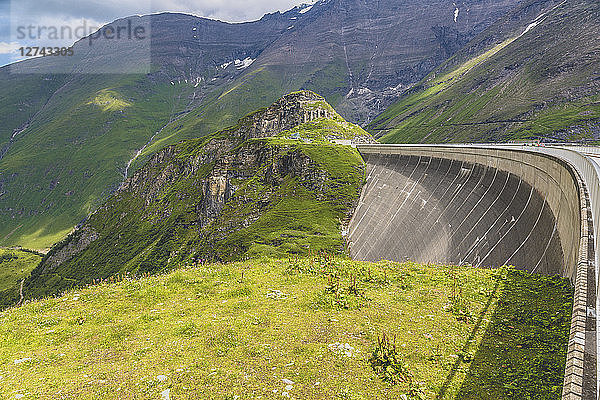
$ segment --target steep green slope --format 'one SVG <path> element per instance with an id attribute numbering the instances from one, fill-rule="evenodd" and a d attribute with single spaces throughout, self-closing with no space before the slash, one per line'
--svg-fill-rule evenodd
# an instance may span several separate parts
<path id="1" fill-rule="evenodd" d="M 556 140 L 597 140 L 600 136 L 600 42 L 598 38 L 600 23 L 600 9 L 598 2 L 589 0 L 559 1 L 531 0 L 484 33 L 444 65 L 431 74 L 369 125 L 368 130 L 385 142 L 443 142 L 500 141 L 525 138 L 548 138 Z"/>
<path id="2" fill-rule="evenodd" d="M 237 125 L 205 139 L 195 139 L 168 147 L 155 155 L 76 231 L 62 242 L 53 247 L 38 268 L 33 271 L 25 286 L 26 298 L 56 293 L 63 289 L 120 273 L 133 272 L 137 273 L 156 272 L 184 259 L 195 258 L 225 260 L 262 255 L 306 254 L 310 251 L 344 251 L 343 226 L 348 223 L 363 184 L 364 163 L 357 150 L 347 145 L 335 144 L 335 140 L 373 141 L 371 136 L 360 128 L 345 121 L 319 96 L 310 92 L 298 92 L 286 96 L 268 108 L 260 110 L 240 120 Z"/>
<path id="3" fill-rule="evenodd" d="M 122 182 L 125 168 L 137 149 L 141 148 L 155 133 L 188 106 L 190 89 L 175 88 L 167 83 L 158 84 L 149 82 L 142 76 L 131 75 L 117 76 L 98 75 L 94 76 L 76 76 L 61 86 L 58 92 L 36 112 L 35 119 L 9 145 L 8 150 L 0 162 L 0 245 L 26 244 L 32 248 L 44 248 L 61 239 L 72 230 L 74 224 L 93 212 Z M 57 75 L 46 78 L 60 80 Z"/>
<path id="4" fill-rule="evenodd" d="M 36 114 L 51 97 L 54 92 L 63 84 L 62 79 L 49 79 L 43 75 L 24 75 L 10 74 L 9 68 L 0 68 L 0 91 L 2 95 L 0 99 L 0 124 L 3 128 L 0 131 L 0 160 L 8 149 L 8 145 L 11 139 L 19 129 L 25 126 Z"/>
<path id="5" fill-rule="evenodd" d="M 86 39 L 74 43 L 74 57 L 36 58 L 0 68 L 0 208 L 0 246 L 20 245 L 30 248 L 44 249 L 62 238 L 101 204 L 118 188 L 126 173 L 141 165 L 129 161 L 168 123 L 177 120 L 205 100 L 222 92 L 226 85 L 245 71 L 232 65 L 228 72 L 217 66 L 233 57 L 255 57 L 286 29 L 290 17 L 300 14 L 298 9 L 249 23 L 231 24 L 180 14 L 165 14 L 128 18 L 134 24 L 145 24 L 151 34 L 151 44 L 97 39 L 92 50 Z M 200 137 L 215 131 L 211 125 L 207 130 L 195 131 L 193 137 Z M 228 126 L 230 122 L 217 123 L 218 130 Z M 131 73 L 142 68 L 148 67 L 148 73 Z M 237 119 L 251 110 L 236 115 Z M 107 65 L 112 73 L 104 73 Z M 214 43 L 217 37 L 222 43 Z"/>
<path id="6" fill-rule="evenodd" d="M 255 398 L 338 399 L 473 399 L 482 400 L 519 399 L 560 400 L 569 331 L 573 293 L 567 280 L 533 275 L 509 269 L 497 270 L 391 263 L 366 263 L 328 256 L 317 256 L 304 259 L 261 259 L 228 264 L 208 264 L 186 267 L 162 276 L 96 285 L 0 312 L 0 397 L 103 399 L 251 399 Z M 396 347 L 386 346 L 387 354 L 377 350 L 382 334 L 394 339 Z M 372 367 L 395 360 L 385 372 Z"/>

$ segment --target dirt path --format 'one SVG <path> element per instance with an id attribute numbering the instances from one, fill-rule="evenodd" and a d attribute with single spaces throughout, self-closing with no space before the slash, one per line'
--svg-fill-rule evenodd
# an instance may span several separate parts
<path id="1" fill-rule="evenodd" d="M 23 290 L 25 279 L 23 279 L 21 280 L 20 289 L 20 299 L 18 303 L 18 306 L 21 306 L 24 299 Z"/>

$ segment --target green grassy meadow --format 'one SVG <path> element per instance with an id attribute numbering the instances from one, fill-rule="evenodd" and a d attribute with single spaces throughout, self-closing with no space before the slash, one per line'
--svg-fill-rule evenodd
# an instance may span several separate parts
<path id="1" fill-rule="evenodd" d="M 66 398 L 89 399 L 389 399 L 559 399 L 569 331 L 572 293 L 569 283 L 561 279 L 536 276 L 506 268 L 495 270 L 392 262 L 366 263 L 330 256 L 314 255 L 296 259 L 261 259 L 232 263 L 189 266 L 158 276 L 108 282 L 68 292 L 59 297 L 35 301 L 0 313 L 0 395 L 6 398 L 47 399 Z M 395 339 L 393 364 L 382 371 L 374 354 L 382 335 Z"/>
<path id="2" fill-rule="evenodd" d="M 41 255 L 32 252 L 13 249 L 8 249 L 0 248 L 0 292 L 15 286 L 19 281 L 29 276 L 29 274 L 39 263 L 42 257 Z"/>

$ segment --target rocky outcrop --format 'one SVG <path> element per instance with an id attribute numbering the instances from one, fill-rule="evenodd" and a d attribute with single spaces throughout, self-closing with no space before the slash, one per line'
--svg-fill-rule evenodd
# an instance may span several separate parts
<path id="1" fill-rule="evenodd" d="M 53 280 L 55 287 L 62 287 L 70 282 L 105 276 L 131 269 L 153 271 L 166 265 L 174 258 L 195 254 L 200 257 L 217 259 L 241 256 L 253 245 L 244 238 L 233 241 L 233 245 L 222 245 L 242 230 L 251 226 L 281 203 L 292 200 L 289 209 L 285 207 L 269 218 L 271 228 L 257 227 L 253 234 L 260 238 L 261 246 L 281 246 L 287 236 L 266 240 L 277 233 L 276 229 L 299 230 L 298 237 L 306 237 L 301 246 L 310 246 L 309 235 L 323 235 L 320 221 L 295 222 L 311 212 L 330 207 L 324 218 L 333 218 L 328 225 L 333 226 L 349 219 L 360 191 L 364 165 L 355 149 L 332 142 L 343 138 L 348 141 L 373 141 L 372 137 L 360 128 L 346 122 L 318 95 L 305 91 L 289 94 L 269 107 L 242 118 L 236 126 L 217 133 L 207 140 L 197 139 L 171 146 L 155 154 L 145 166 L 124 182 L 118 191 L 84 223 L 82 227 L 52 249 L 32 275 L 34 281 L 27 284 L 28 293 L 35 292 L 37 286 L 43 285 L 44 276 Z M 311 143 L 288 138 L 291 131 L 302 132 L 311 137 Z M 355 165 L 341 174 L 337 169 L 336 156 L 341 165 Z M 279 217 L 300 214 L 286 222 L 277 222 Z M 341 225 L 334 240 L 341 249 Z M 312 210 L 294 209 L 308 205 Z M 319 155 L 326 150 L 326 156 Z"/>
<path id="2" fill-rule="evenodd" d="M 70 259 L 75 255 L 86 249 L 91 243 L 98 239 L 98 233 L 90 226 L 86 225 L 79 230 L 69 236 L 62 242 L 58 244 L 46 255 L 42 261 L 43 267 L 40 272 L 47 274 L 64 262 Z"/>
<path id="3" fill-rule="evenodd" d="M 229 154 L 245 140 L 273 137 L 302 124 L 321 119 L 341 118 L 326 101 L 323 97 L 309 91 L 299 91 L 285 96 L 269 107 L 255 112 L 241 119 L 237 125 L 221 132 L 201 144 L 202 150 L 188 159 L 178 159 L 182 149 L 177 146 L 171 146 L 159 152 L 152 157 L 146 166 L 124 182 L 119 192 L 130 192 L 143 199 L 147 207 L 158 196 L 162 188 L 166 187 L 182 176 L 195 176 L 203 167 L 219 161 L 214 170 L 213 182 L 208 185 L 205 193 L 211 193 L 223 184 L 218 172 L 226 170 L 228 166 L 252 165 L 257 157 L 264 162 L 266 155 L 258 156 L 255 150 L 249 150 L 248 146 L 233 154 Z M 359 143 L 372 142 L 373 138 L 363 130 L 362 135 L 357 135 L 353 138 Z M 332 135 L 329 139 L 334 140 L 343 138 Z"/>
<path id="4" fill-rule="evenodd" d="M 322 118 L 327 119 L 331 119 L 339 115 L 325 101 L 323 97 L 310 91 L 299 91 L 285 96 L 269 107 L 251 114 L 241 119 L 238 125 L 227 131 L 236 136 L 245 139 L 271 137 L 302 124 Z"/>

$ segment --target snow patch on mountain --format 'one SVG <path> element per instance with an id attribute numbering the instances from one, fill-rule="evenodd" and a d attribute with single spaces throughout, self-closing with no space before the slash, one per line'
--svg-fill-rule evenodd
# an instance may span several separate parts
<path id="1" fill-rule="evenodd" d="M 307 3 L 299 5 L 298 8 L 300 9 L 299 12 L 300 14 L 304 14 L 310 11 L 314 6 L 317 2 L 318 1 L 312 1 L 311 3 Z M 325 1 L 321 1 L 322 3 Z"/>
<path id="2" fill-rule="evenodd" d="M 521 35 L 518 36 L 517 39 L 521 37 L 536 27 L 545 20 L 548 15 L 549 14 L 561 6 L 566 3 L 567 0 L 565 0 L 559 4 L 548 11 L 541 14 L 533 21 L 526 28 Z"/>
<path id="3" fill-rule="evenodd" d="M 235 61 L 235 65 L 238 70 L 241 70 L 246 68 L 250 66 L 255 60 L 256 59 L 246 58 L 243 60 L 236 59 Z"/>

